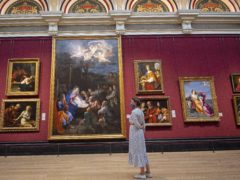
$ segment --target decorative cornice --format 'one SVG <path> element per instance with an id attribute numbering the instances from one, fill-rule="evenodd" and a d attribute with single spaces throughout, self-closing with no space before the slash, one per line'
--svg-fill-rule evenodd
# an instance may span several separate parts
<path id="1" fill-rule="evenodd" d="M 64 14 L 60 11 L 42 12 L 37 15 L 0 15 L 0 36 L 6 37 L 7 35 L 12 36 L 20 36 L 21 32 L 21 27 L 27 26 L 32 27 L 37 27 L 48 26 L 48 31 L 44 32 L 36 31 L 37 28 L 33 28 L 35 31 L 27 32 L 23 32 L 23 35 L 28 34 L 34 36 L 38 34 L 49 36 L 50 35 L 71 35 L 79 34 L 84 35 L 93 34 L 98 35 L 103 32 L 99 29 L 94 29 L 94 26 L 105 27 L 106 31 L 104 33 L 105 35 L 120 34 L 182 34 L 186 33 L 199 34 L 211 33 L 214 34 L 222 33 L 227 34 L 240 34 L 240 25 L 238 29 L 240 22 L 240 13 L 204 13 L 197 10 L 180 10 L 174 13 L 134 13 L 130 11 L 115 10 L 108 13 L 88 14 Z M 80 28 L 76 28 L 71 31 L 71 26 L 79 26 Z M 89 27 L 89 31 L 84 30 L 83 26 Z M 61 33 L 59 30 L 59 26 L 69 28 L 61 28 Z M 207 28 L 209 24 L 212 24 L 211 29 Z M 135 26 L 144 27 L 144 29 L 133 27 Z M 15 30 L 11 30 L 11 27 L 16 27 Z M 115 29 L 111 27 L 115 25 Z M 228 26 L 225 24 L 231 24 Z"/>

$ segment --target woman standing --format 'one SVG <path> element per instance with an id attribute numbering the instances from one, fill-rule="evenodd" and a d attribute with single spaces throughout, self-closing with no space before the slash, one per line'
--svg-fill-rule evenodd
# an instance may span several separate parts
<path id="1" fill-rule="evenodd" d="M 129 164 L 140 168 L 140 173 L 134 176 L 134 178 L 138 179 L 142 179 L 151 178 L 152 176 L 150 172 L 150 168 L 148 159 L 146 151 L 145 139 L 144 134 L 145 126 L 144 115 L 140 108 L 141 103 L 139 99 L 135 97 L 131 99 L 131 104 L 132 111 L 129 120 L 130 125 L 129 134 Z M 145 173 L 145 169 L 146 167 L 146 171 Z"/>

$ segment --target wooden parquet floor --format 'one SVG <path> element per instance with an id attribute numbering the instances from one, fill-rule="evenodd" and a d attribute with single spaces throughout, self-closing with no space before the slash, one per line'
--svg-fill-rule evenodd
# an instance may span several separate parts
<path id="1" fill-rule="evenodd" d="M 16 156 L 0 157 L 0 180 L 129 180 L 133 179 L 133 175 L 137 173 L 138 169 L 128 165 L 128 154 L 80 154 L 78 155 L 62 155 L 58 156 L 54 155 L 40 156 Z M 219 151 L 213 152 L 209 151 L 195 152 L 175 152 L 155 153 L 148 153 L 153 176 L 152 180 L 231 180 L 240 180 L 240 150 L 234 151 Z"/>

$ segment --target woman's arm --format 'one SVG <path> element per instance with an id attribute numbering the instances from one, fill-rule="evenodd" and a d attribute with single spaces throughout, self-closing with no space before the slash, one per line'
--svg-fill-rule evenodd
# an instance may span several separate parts
<path id="1" fill-rule="evenodd" d="M 133 125 L 138 129 L 144 129 L 144 125 L 141 125 L 138 120 L 137 117 L 138 116 L 134 113 L 132 113 L 130 117 L 129 122 L 132 126 Z"/>

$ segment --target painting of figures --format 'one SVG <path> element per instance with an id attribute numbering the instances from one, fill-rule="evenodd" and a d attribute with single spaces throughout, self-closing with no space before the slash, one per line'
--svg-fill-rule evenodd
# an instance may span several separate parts
<path id="1" fill-rule="evenodd" d="M 213 77 L 180 77 L 179 79 L 181 95 L 183 112 L 185 122 L 199 122 L 208 121 L 206 122 L 215 121 L 219 121 L 219 116 L 218 112 L 217 99 L 215 92 L 214 81 Z"/>
<path id="2" fill-rule="evenodd" d="M 172 124 L 171 112 L 169 102 L 169 97 L 164 96 L 158 97 L 153 96 L 150 96 L 146 97 L 139 97 L 141 100 L 141 105 L 140 107 L 141 109 L 144 113 L 144 117 L 146 125 L 147 126 L 171 126 Z"/>
<path id="3" fill-rule="evenodd" d="M 52 72 L 51 101 L 50 120 L 49 139 L 87 139 L 124 138 L 125 134 L 123 101 L 122 68 L 120 42 L 118 38 L 114 37 L 96 38 L 92 37 L 83 39 L 73 38 L 56 38 L 54 41 Z"/>
<path id="4" fill-rule="evenodd" d="M 236 123 L 239 127 L 240 123 L 240 95 L 234 95 L 233 98 L 233 102 L 235 114 Z"/>
<path id="5" fill-rule="evenodd" d="M 2 104 L 1 116 L 0 120 L 0 131 L 3 132 L 12 131 L 17 132 L 22 131 L 20 132 L 27 131 L 37 131 L 39 130 L 39 126 L 40 106 L 40 100 L 38 99 L 3 99 Z"/>
<path id="6" fill-rule="evenodd" d="M 162 94 L 164 93 L 163 88 L 163 83 L 162 68 L 161 61 L 159 60 L 135 60 L 134 63 L 135 80 L 135 84 L 136 94 Z"/>
<path id="7" fill-rule="evenodd" d="M 39 59 L 35 58 L 31 59 L 31 58 L 22 59 L 18 58 L 20 59 L 10 59 L 8 62 L 8 73 L 7 78 L 6 95 L 11 96 L 19 96 L 34 95 L 38 95 L 39 72 Z"/>

